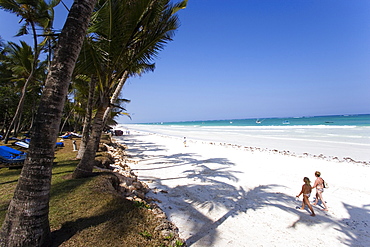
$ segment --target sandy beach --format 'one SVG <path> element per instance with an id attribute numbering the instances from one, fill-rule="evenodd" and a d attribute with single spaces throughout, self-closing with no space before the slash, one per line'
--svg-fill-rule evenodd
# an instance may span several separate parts
<path id="1" fill-rule="evenodd" d="M 185 147 L 182 138 L 135 131 L 131 130 L 130 135 L 115 137 L 117 141 L 128 146 L 127 153 L 134 162 L 129 165 L 142 182 L 143 180 L 152 190 L 146 195 L 161 201 L 157 204 L 163 209 L 167 216 L 179 229 L 180 236 L 185 240 L 188 246 L 318 246 L 370 246 L 370 189 L 368 185 L 370 170 L 368 165 L 349 162 L 340 162 L 308 157 L 300 157 L 233 146 L 227 146 L 205 141 L 188 140 Z M 302 196 L 296 201 L 296 195 L 300 192 L 304 176 L 309 177 L 313 184 L 315 177 L 313 173 L 318 170 L 330 186 L 322 194 L 329 208 L 328 212 L 322 211 L 322 205 L 314 206 L 316 216 L 312 218 L 307 210 L 300 210 Z M 315 196 L 315 190 L 313 190 L 310 199 L 311 203 Z"/>

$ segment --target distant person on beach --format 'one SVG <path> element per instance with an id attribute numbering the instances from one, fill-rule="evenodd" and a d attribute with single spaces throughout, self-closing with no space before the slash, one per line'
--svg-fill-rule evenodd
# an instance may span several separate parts
<path id="1" fill-rule="evenodd" d="M 322 174 L 318 171 L 315 172 L 316 179 L 314 184 L 312 188 L 316 188 L 316 198 L 313 204 L 313 205 L 317 205 L 320 199 L 324 207 L 323 211 L 328 211 L 328 208 L 326 204 L 324 199 L 323 198 L 322 194 L 324 191 L 324 180 L 320 177 L 321 175 Z"/>
<path id="2" fill-rule="evenodd" d="M 309 206 L 308 207 L 311 211 L 311 216 L 315 216 L 315 214 L 311 205 L 309 201 L 310 193 L 311 195 L 312 188 L 310 184 L 310 181 L 308 177 L 304 177 L 303 182 L 304 180 L 304 184 L 302 185 L 302 189 L 300 193 L 296 196 L 297 198 L 302 194 L 303 194 L 302 207 L 299 209 L 303 210 L 305 209 L 305 205 Z"/>
<path id="3" fill-rule="evenodd" d="M 183 140 L 184 146 L 185 148 L 186 146 L 186 141 L 187 143 L 186 138 L 185 136 L 184 138 L 184 142 Z"/>

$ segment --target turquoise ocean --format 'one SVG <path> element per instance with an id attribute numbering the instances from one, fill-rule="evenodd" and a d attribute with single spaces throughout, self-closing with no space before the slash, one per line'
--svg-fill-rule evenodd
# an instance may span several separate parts
<path id="1" fill-rule="evenodd" d="M 234 145 L 248 147 L 253 147 L 270 150 L 288 151 L 298 155 L 306 154 L 337 158 L 341 159 L 346 158 L 351 158 L 352 160 L 370 163 L 370 114 L 356 115 L 321 116 L 307 117 L 244 119 L 236 119 L 204 121 L 170 122 L 138 124 L 121 124 L 116 128 L 130 129 L 140 131 L 175 137 L 181 139 L 185 137 L 191 142 L 191 140 Z"/>
<path id="2" fill-rule="evenodd" d="M 168 125 L 189 126 L 193 126 L 197 125 L 202 126 L 285 126 L 289 125 L 300 126 L 304 125 L 309 126 L 325 125 L 326 126 L 370 126 L 370 114 L 364 114 L 360 115 L 346 115 L 324 116 L 300 117 L 278 118 L 264 118 L 242 119 L 215 120 L 197 121 L 171 122 L 151 123 L 147 123 L 151 125 L 156 124 Z"/>

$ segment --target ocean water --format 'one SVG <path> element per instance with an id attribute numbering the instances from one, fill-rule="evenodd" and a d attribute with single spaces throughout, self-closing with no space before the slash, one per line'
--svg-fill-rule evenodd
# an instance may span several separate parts
<path id="1" fill-rule="evenodd" d="M 171 136 L 181 138 L 185 137 L 189 140 L 202 141 L 224 144 L 238 145 L 246 147 L 253 147 L 271 150 L 288 151 L 295 154 L 300 155 L 307 153 L 311 155 L 323 155 L 327 157 L 350 158 L 356 161 L 370 162 L 370 115 L 352 115 L 348 116 L 328 116 L 293 118 L 278 118 L 227 120 L 163 123 L 141 124 L 128 124 L 116 126 L 118 128 L 129 129 Z"/>
<path id="2" fill-rule="evenodd" d="M 197 126 L 263 126 L 270 126 L 303 125 L 314 126 L 312 125 L 339 126 L 370 126 L 370 114 L 364 114 L 360 115 L 346 115 L 324 116 L 303 117 L 283 118 L 276 118 L 242 119 L 220 120 L 195 121 L 177 122 L 147 123 L 150 125 L 155 125 L 159 124 L 164 125 Z"/>

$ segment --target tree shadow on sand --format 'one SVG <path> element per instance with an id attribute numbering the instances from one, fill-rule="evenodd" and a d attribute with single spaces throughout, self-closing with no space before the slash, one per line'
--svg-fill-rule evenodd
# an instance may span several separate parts
<path id="1" fill-rule="evenodd" d="M 343 204 L 349 214 L 349 218 L 344 218 L 339 222 L 334 222 L 337 223 L 334 227 L 337 231 L 342 232 L 347 236 L 347 239 L 340 239 L 345 245 L 350 246 L 365 246 L 369 241 L 370 216 L 370 204 L 366 205 L 361 208 L 357 207 L 344 203 Z"/>
<path id="2" fill-rule="evenodd" d="M 340 242 L 350 246 L 358 246 L 364 236 L 363 232 L 359 231 L 354 225 L 361 224 L 368 229 L 369 209 L 363 208 L 357 208 L 350 205 L 344 204 L 350 216 L 349 218 L 340 220 L 321 215 L 314 217 L 308 216 L 308 212 L 297 210 L 293 202 L 296 197 L 275 191 L 281 191 L 282 185 L 274 184 L 263 185 L 250 189 L 243 188 L 243 184 L 239 184 L 236 174 L 241 172 L 231 169 L 236 165 L 229 160 L 221 157 L 209 159 L 204 159 L 192 153 L 182 153 L 149 157 L 144 154 L 145 151 L 165 150 L 165 147 L 150 143 L 137 142 L 134 137 L 130 137 L 130 145 L 135 144 L 135 149 L 132 153 L 136 157 L 136 152 L 144 159 L 151 159 L 144 168 L 134 169 L 143 171 L 148 170 L 163 169 L 163 176 L 168 168 L 192 165 L 193 169 L 189 170 L 179 170 L 179 174 L 172 178 L 147 175 L 138 179 L 153 182 L 151 186 L 168 193 L 157 193 L 153 190 L 149 195 L 163 201 L 162 208 L 168 216 L 179 213 L 189 215 L 187 224 L 195 234 L 186 239 L 187 247 L 201 240 L 213 247 L 219 234 L 218 227 L 228 219 L 243 214 L 248 214 L 266 207 L 274 207 L 298 216 L 298 220 L 286 227 L 295 228 L 300 224 L 311 226 L 324 223 L 346 235 L 347 239 L 342 239 L 338 236 Z M 176 181 L 174 180 L 188 179 L 185 185 L 183 181 L 174 187 L 166 185 L 167 180 Z M 210 217 L 207 213 L 221 209 L 224 214 L 215 219 Z M 362 222 L 356 222 L 359 214 L 364 216 Z"/>
<path id="3" fill-rule="evenodd" d="M 130 135 L 128 136 L 123 136 L 115 137 L 116 141 L 121 144 L 125 144 L 125 145 L 129 146 L 130 152 L 135 154 L 134 158 L 139 159 L 147 159 L 151 157 L 153 156 L 151 155 L 145 155 L 144 152 L 149 151 L 153 152 L 166 150 L 165 146 L 160 146 L 154 143 L 150 142 L 144 142 L 137 139 L 135 137 L 139 135 Z"/>

